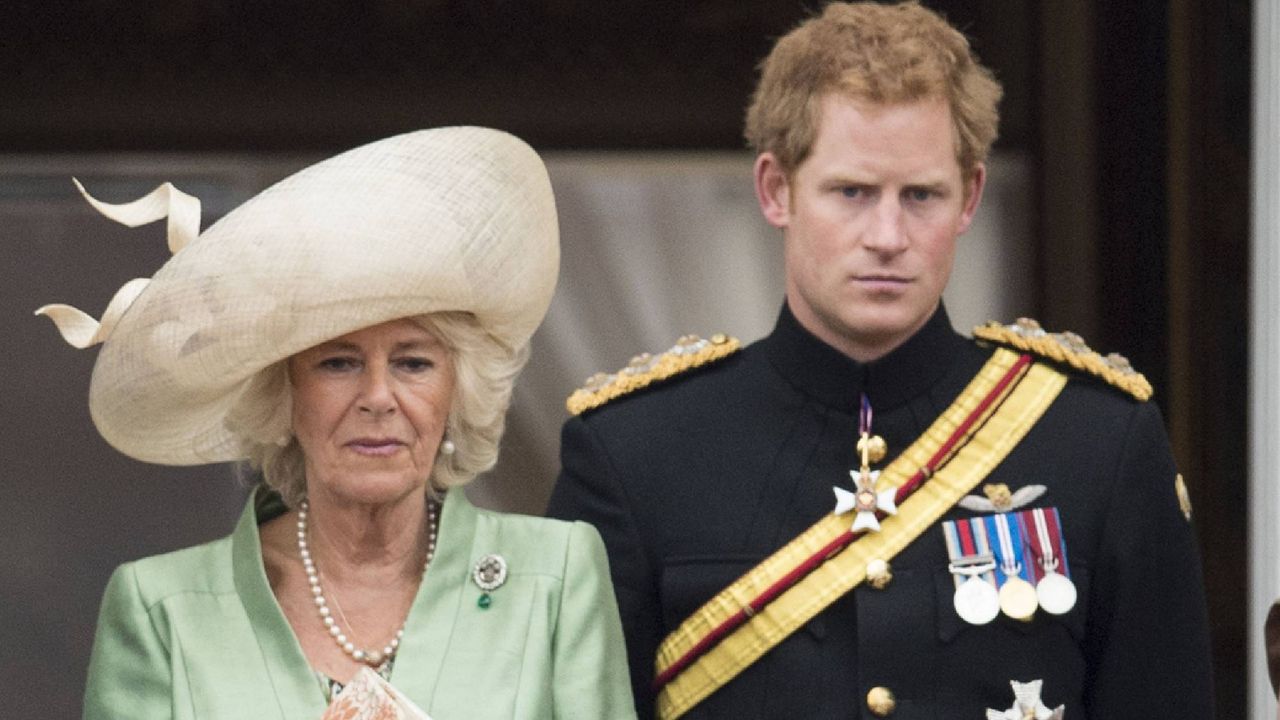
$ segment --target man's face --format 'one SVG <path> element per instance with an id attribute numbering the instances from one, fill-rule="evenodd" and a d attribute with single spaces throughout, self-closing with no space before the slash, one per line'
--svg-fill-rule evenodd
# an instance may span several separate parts
<path id="1" fill-rule="evenodd" d="M 942 98 L 881 105 L 829 95 L 823 99 L 817 134 L 810 155 L 788 176 L 771 153 L 764 153 L 756 161 L 756 189 L 766 220 L 783 230 L 787 302 L 799 322 L 821 339 L 857 360 L 870 361 L 888 353 L 913 335 L 935 311 L 951 271 L 956 237 L 967 229 L 979 202 L 986 171 L 980 165 L 965 183 L 956 156 L 950 110 Z"/>

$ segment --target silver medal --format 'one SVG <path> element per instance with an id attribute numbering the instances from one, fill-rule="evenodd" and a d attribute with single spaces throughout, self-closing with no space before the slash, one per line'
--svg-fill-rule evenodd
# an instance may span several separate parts
<path id="1" fill-rule="evenodd" d="M 1077 598 L 1077 591 L 1073 582 L 1063 574 L 1050 570 L 1044 576 L 1036 586 L 1036 590 L 1039 606 L 1049 613 L 1055 615 L 1061 615 L 1070 611 L 1075 605 Z"/>
<path id="2" fill-rule="evenodd" d="M 961 583 L 955 592 L 953 601 L 957 614 L 966 622 L 973 625 L 984 625 L 995 619 L 999 613 L 1000 609 L 998 594 L 995 588 L 989 583 L 975 576 L 971 576 Z"/>
<path id="3" fill-rule="evenodd" d="M 960 558 L 950 564 L 949 569 L 952 574 L 966 577 L 958 585 L 953 598 L 953 603 L 958 615 L 969 624 L 978 625 L 987 624 L 997 616 L 1000 608 L 998 594 L 992 582 L 983 580 L 982 576 L 991 572 L 995 569 L 994 557 L 988 553 Z"/>

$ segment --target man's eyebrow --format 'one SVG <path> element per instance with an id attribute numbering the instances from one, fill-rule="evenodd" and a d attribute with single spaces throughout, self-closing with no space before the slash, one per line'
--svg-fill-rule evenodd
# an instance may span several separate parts
<path id="1" fill-rule="evenodd" d="M 912 182 L 904 184 L 904 187 L 910 189 L 924 189 L 934 191 L 943 191 L 949 189 L 949 184 L 944 180 L 930 181 Z"/>

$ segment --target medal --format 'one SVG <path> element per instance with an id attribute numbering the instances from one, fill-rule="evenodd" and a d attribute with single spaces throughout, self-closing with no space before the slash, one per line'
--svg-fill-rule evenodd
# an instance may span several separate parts
<path id="1" fill-rule="evenodd" d="M 1007 578 L 1005 582 L 1000 588 L 998 595 L 1000 610 L 1008 617 L 1021 621 L 1029 621 L 1033 617 L 1039 602 L 1036 590 L 1030 583 L 1020 577 L 1014 575 Z"/>
<path id="2" fill-rule="evenodd" d="M 1036 509 L 1029 512 L 1031 522 L 1034 528 L 1034 535 L 1030 538 L 1033 552 L 1038 555 L 1040 566 L 1045 573 L 1036 586 L 1039 606 L 1052 615 L 1061 615 L 1070 611 L 1075 605 L 1077 598 L 1077 590 L 1073 582 L 1065 575 L 1057 571 L 1061 564 L 1059 557 L 1065 559 L 1065 553 L 1059 553 L 1056 549 L 1061 543 L 1060 521 L 1055 510 Z"/>
<path id="3" fill-rule="evenodd" d="M 1077 597 L 1077 591 L 1074 583 L 1063 575 L 1053 570 L 1048 570 L 1036 587 L 1036 593 L 1040 607 L 1050 614 L 1059 615 L 1067 613 L 1074 607 Z"/>
<path id="4" fill-rule="evenodd" d="M 1001 611 L 1009 617 L 1021 621 L 1028 621 L 1033 617 L 1039 602 L 1035 587 L 1022 576 L 1025 566 L 1022 560 L 1022 546 L 1021 537 L 1017 533 L 1017 526 L 1009 524 L 1009 515 L 1001 514 L 984 519 L 994 525 L 995 533 L 998 540 L 998 564 L 1000 572 L 1004 577 L 999 589 L 999 603 Z"/>
<path id="5" fill-rule="evenodd" d="M 855 489 L 852 493 L 840 487 L 833 487 L 836 503 L 833 512 L 838 515 L 852 511 L 856 511 L 851 530 L 856 533 L 863 530 L 880 531 L 880 524 L 877 512 L 892 515 L 897 513 L 896 502 L 897 488 L 891 488 L 878 492 L 874 488 L 880 472 L 870 470 L 870 464 L 876 460 L 872 458 L 877 454 L 882 458 L 885 452 L 885 444 L 882 438 L 870 435 L 871 417 L 871 405 L 864 394 L 861 399 L 860 426 L 860 438 L 857 445 L 861 460 L 859 471 L 850 470 Z"/>
<path id="6" fill-rule="evenodd" d="M 1053 709 L 1048 708 L 1041 699 L 1043 680 L 1039 679 L 1025 683 L 1010 681 L 1015 696 L 1015 700 L 1012 707 L 1006 710 L 987 709 L 985 717 L 989 720 L 1064 720 L 1065 705 L 1060 705 Z"/>
<path id="7" fill-rule="evenodd" d="M 994 557 L 988 555 L 976 555 L 951 563 L 948 568 L 954 575 L 967 577 L 957 587 L 953 599 L 953 604 L 958 615 L 969 624 L 984 625 L 995 619 L 1000 611 L 999 596 L 993 584 L 980 577 L 995 569 Z"/>
<path id="8" fill-rule="evenodd" d="M 951 559 L 948 569 L 953 575 L 956 586 L 953 602 L 957 615 L 966 622 L 973 625 L 984 625 L 995 619 L 1001 610 L 993 575 L 996 564 L 987 542 L 985 530 L 980 521 L 958 520 L 943 523 L 944 536 Z"/>
<path id="9" fill-rule="evenodd" d="M 953 603 L 958 615 L 969 624 L 982 625 L 989 623 L 997 617 L 1000 611 L 999 595 L 991 584 L 983 581 L 976 577 L 970 577 L 961 583 L 954 596 Z"/>

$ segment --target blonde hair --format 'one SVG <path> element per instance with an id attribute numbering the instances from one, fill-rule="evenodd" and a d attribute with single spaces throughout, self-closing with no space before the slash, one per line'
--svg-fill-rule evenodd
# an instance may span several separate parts
<path id="1" fill-rule="evenodd" d="M 455 374 L 455 387 L 444 436 L 456 446 L 452 455 L 437 454 L 428 482 L 432 492 L 466 484 L 495 465 L 514 382 L 528 358 L 528 345 L 510 349 L 485 332 L 472 314 L 459 312 L 441 312 L 411 318 L 447 346 Z M 266 484 L 280 493 L 285 503 L 292 508 L 306 497 L 305 456 L 291 428 L 292 397 L 286 358 L 262 370 L 250 381 L 234 409 L 227 416 L 227 428 L 238 438 L 250 469 L 260 472 Z"/>
<path id="2" fill-rule="evenodd" d="M 867 2 L 829 4 L 820 16 L 806 20 L 778 41 L 760 67 L 761 77 L 746 115 L 745 138 L 757 153 L 771 152 L 785 171 L 791 174 L 807 157 L 817 136 L 821 99 L 829 93 L 879 104 L 909 102 L 930 98 L 946 99 L 951 111 L 957 160 L 966 180 L 985 159 L 997 135 L 999 101 L 1003 90 L 990 71 L 978 63 L 965 36 L 936 14 L 913 1 L 891 6 Z"/>

